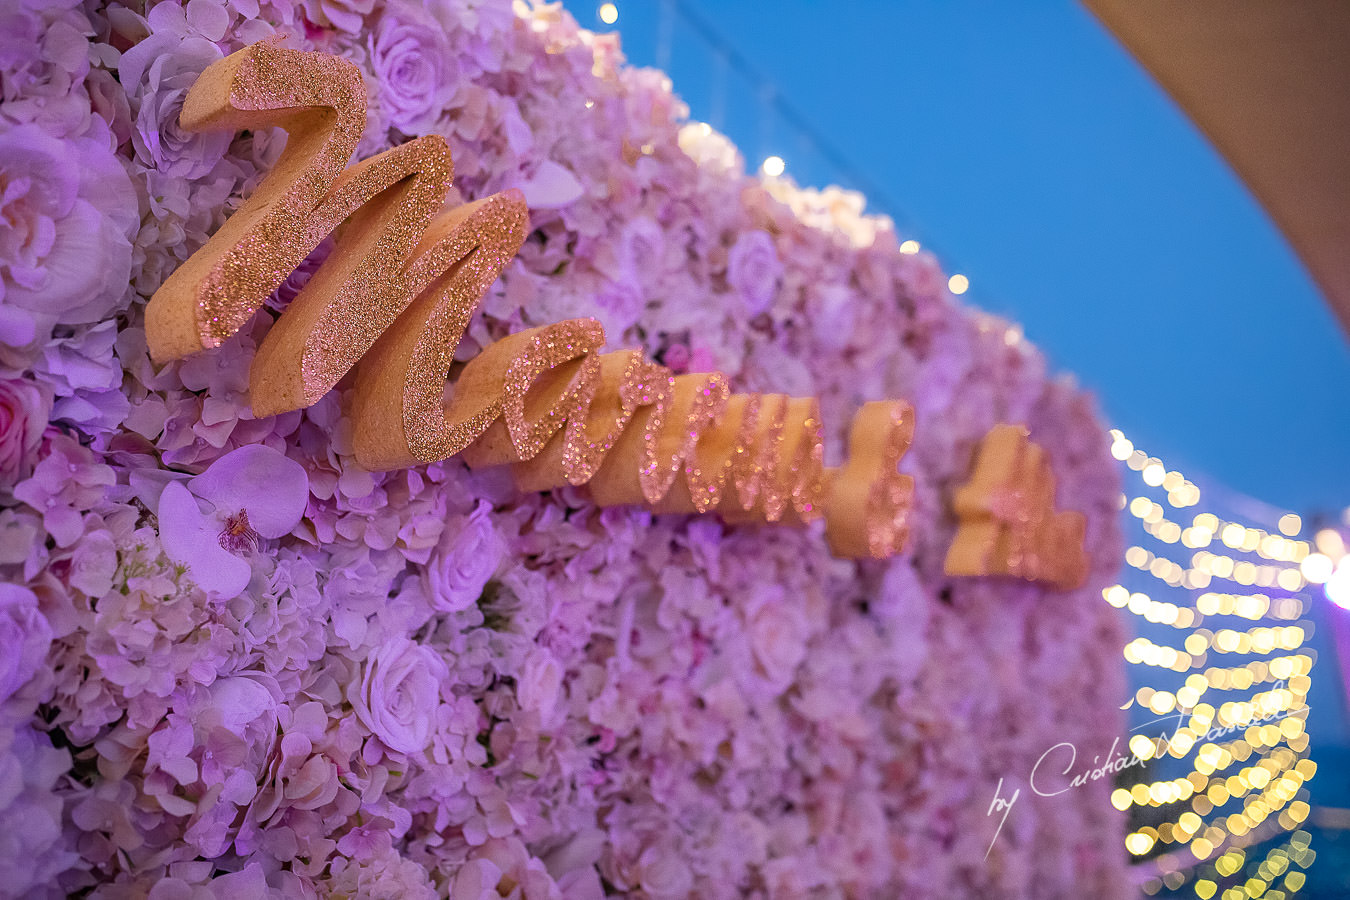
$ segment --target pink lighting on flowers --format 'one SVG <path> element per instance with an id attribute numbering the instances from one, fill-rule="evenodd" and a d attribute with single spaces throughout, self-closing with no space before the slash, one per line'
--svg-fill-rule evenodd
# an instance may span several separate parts
<path id="1" fill-rule="evenodd" d="M 202 589 L 226 599 L 239 595 L 247 585 L 253 571 L 248 558 L 257 551 L 261 539 L 281 538 L 297 526 L 309 500 L 309 483 L 304 467 L 265 445 L 249 445 L 223 455 L 202 474 L 184 483 L 173 481 L 165 487 L 159 503 L 160 538 L 168 557 L 187 567 L 190 576 Z"/>

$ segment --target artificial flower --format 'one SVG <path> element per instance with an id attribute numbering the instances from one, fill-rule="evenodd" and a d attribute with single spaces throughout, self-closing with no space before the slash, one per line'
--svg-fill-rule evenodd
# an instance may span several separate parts
<path id="1" fill-rule="evenodd" d="M 216 460 L 205 472 L 185 482 L 171 481 L 165 486 L 159 502 L 160 539 L 168 556 L 186 567 L 191 578 L 205 590 L 226 600 L 238 595 L 248 585 L 253 569 L 250 558 L 258 551 L 262 540 L 280 538 L 290 533 L 300 521 L 309 499 L 308 479 L 304 467 L 266 445 L 250 445 L 236 449 Z"/>
<path id="2" fill-rule="evenodd" d="M 752 230 L 740 235 L 729 251 L 727 270 L 728 283 L 744 302 L 747 315 L 754 316 L 767 310 L 773 301 L 783 269 L 771 236 L 762 230 Z"/>
<path id="3" fill-rule="evenodd" d="M 852 192 L 756 178 L 727 138 L 694 121 L 662 73 L 627 67 L 617 35 L 589 35 L 558 5 L 489 0 L 166 0 L 136 5 L 29 1 L 0 12 L 0 378 L 0 890 L 28 896 L 515 898 L 810 896 L 958 896 L 1119 895 L 1127 862 L 1105 780 L 1054 798 L 1023 797 L 991 850 L 987 801 L 1034 766 L 1048 735 L 1103 754 L 1118 734 L 1120 624 L 1099 593 L 1120 553 L 1115 465 L 1090 398 L 1049 374 L 1043 357 L 1005 323 L 958 305 L 933 255 L 901 253 L 895 229 Z M 903 463 L 918 493 L 910 547 L 883 564 L 833 560 L 816 532 L 594 506 L 580 490 L 518 493 L 504 470 L 469 471 L 459 460 L 370 473 L 353 459 L 349 380 L 307 410 L 254 419 L 249 402 L 249 367 L 273 323 L 333 251 L 328 240 L 223 345 L 165 366 L 149 356 L 145 303 L 271 173 L 288 138 L 278 130 L 186 132 L 176 118 L 199 71 L 249 42 L 271 36 L 294 47 L 343 56 L 363 71 L 369 99 L 361 160 L 412 134 L 443 134 L 455 159 L 454 203 L 518 188 L 531 208 L 531 234 L 469 322 L 457 364 L 506 334 L 572 317 L 600 317 L 615 348 L 635 346 L 679 371 L 727 371 L 737 389 L 819 397 L 828 445 L 845 447 L 850 417 L 863 400 L 904 396 L 920 408 L 919 427 Z M 964 479 L 972 445 L 996 421 L 1026 421 L 1055 458 L 1059 503 L 1088 513 L 1093 582 L 1070 594 L 944 577 L 939 566 L 952 534 L 946 493 Z"/>
<path id="4" fill-rule="evenodd" d="M 34 383 L 15 379 L 0 379 L 0 490 L 8 489 L 30 473 L 50 411 L 50 403 Z"/>

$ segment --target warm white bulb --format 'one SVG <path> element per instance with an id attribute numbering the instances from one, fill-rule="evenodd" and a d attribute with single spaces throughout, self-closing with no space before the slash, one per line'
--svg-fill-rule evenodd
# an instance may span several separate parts
<path id="1" fill-rule="evenodd" d="M 1325 593 L 1332 602 L 1345 609 L 1350 609 L 1350 557 L 1344 557 L 1335 567 L 1325 586 Z"/>
<path id="2" fill-rule="evenodd" d="M 616 4 L 607 2 L 602 4 L 599 8 L 598 13 L 600 20 L 607 25 L 612 25 L 617 21 L 618 15 Z"/>
<path id="3" fill-rule="evenodd" d="M 781 157 L 774 155 L 766 158 L 762 164 L 761 168 L 764 174 L 770 177 L 777 177 L 782 175 L 785 170 L 785 162 Z"/>
<path id="4" fill-rule="evenodd" d="M 1300 565 L 1301 572 L 1308 582 L 1316 584 L 1324 583 L 1332 576 L 1334 567 L 1330 558 L 1320 553 L 1312 553 L 1307 556 Z"/>
<path id="5" fill-rule="evenodd" d="M 949 279 L 948 285 L 951 293 L 957 295 L 963 294 L 969 289 L 969 280 L 964 274 L 954 274 Z"/>

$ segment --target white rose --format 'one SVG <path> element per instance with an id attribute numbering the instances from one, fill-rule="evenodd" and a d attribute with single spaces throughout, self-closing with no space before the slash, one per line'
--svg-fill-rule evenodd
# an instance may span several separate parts
<path id="1" fill-rule="evenodd" d="M 752 652 L 762 672 L 769 681 L 778 686 L 786 686 L 792 679 L 798 665 L 805 659 L 808 628 L 805 616 L 800 607 L 785 597 L 781 588 L 762 589 L 752 601 L 746 617 Z"/>
<path id="2" fill-rule="evenodd" d="M 399 752 L 412 753 L 424 750 L 430 741 L 441 682 L 448 677 L 448 669 L 444 661 L 431 649 L 404 638 L 398 638 L 379 648 L 365 663 L 360 682 L 349 687 L 348 695 L 358 719 L 388 747 Z"/>

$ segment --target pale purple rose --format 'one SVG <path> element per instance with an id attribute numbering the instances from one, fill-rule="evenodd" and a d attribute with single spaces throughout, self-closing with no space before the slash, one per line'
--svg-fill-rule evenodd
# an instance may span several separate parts
<path id="1" fill-rule="evenodd" d="M 378 82 L 379 97 L 392 125 L 407 134 L 417 135 L 431 130 L 453 97 L 459 73 L 444 30 L 420 7 L 405 3 L 389 5 L 370 39 L 371 62 Z"/>
<path id="2" fill-rule="evenodd" d="M 179 119 L 185 97 L 204 69 L 223 55 L 215 43 L 197 36 L 182 37 L 173 33 L 156 33 L 124 53 L 119 64 L 120 81 L 130 92 L 136 112 L 132 141 L 139 161 L 147 167 L 176 178 L 195 179 L 208 174 L 229 148 L 234 135 L 229 131 L 189 132 L 181 126 Z"/>
<path id="3" fill-rule="evenodd" d="M 28 588 L 0 582 L 0 702 L 6 701 L 31 680 L 44 663 L 52 638 L 52 631 L 48 621 L 39 608 L 36 596 Z"/>
<path id="4" fill-rule="evenodd" d="M 0 133 L 0 219 L 6 226 L 0 229 L 0 343 L 23 348 L 46 339 L 53 325 L 89 323 L 104 319 L 126 292 L 132 263 L 129 236 L 139 224 L 135 192 L 123 167 L 103 143 L 86 138 L 58 141 L 34 125 L 22 125 Z"/>
<path id="5" fill-rule="evenodd" d="M 747 605 L 746 616 L 752 651 L 760 672 L 774 685 L 784 686 L 790 683 L 797 667 L 805 658 L 808 627 L 800 602 L 786 596 L 780 587 L 772 585 L 757 585 Z"/>
<path id="6" fill-rule="evenodd" d="M 654 900 L 674 900 L 688 897 L 694 887 L 694 879 L 688 859 L 680 853 L 679 848 L 663 843 L 647 847 L 638 858 L 638 876 L 645 893 Z"/>
<path id="7" fill-rule="evenodd" d="M 604 327 L 605 334 L 616 340 L 638 322 L 646 306 L 646 300 L 641 287 L 635 278 L 625 278 L 618 281 L 604 283 L 595 296 L 596 309 L 595 316 Z"/>
<path id="8" fill-rule="evenodd" d="M 360 681 L 348 687 L 348 697 L 359 720 L 390 749 L 404 753 L 414 753 L 425 749 L 430 743 L 441 684 L 449 675 L 446 664 L 435 651 L 405 638 L 398 638 L 380 647 L 365 663 Z"/>
<path id="9" fill-rule="evenodd" d="M 302 466 L 266 445 L 248 445 L 221 456 L 205 472 L 185 483 L 174 481 L 167 483 L 157 505 L 161 542 L 168 557 L 187 566 L 190 578 L 204 590 L 225 600 L 235 597 L 246 588 L 252 574 L 251 556 L 259 549 L 259 540 L 280 538 L 292 532 L 304 514 L 309 498 L 308 476 Z"/>
<path id="10" fill-rule="evenodd" d="M 37 386 L 25 380 L 5 379 L 0 381 L 0 490 L 11 488 L 30 473 L 50 414 L 50 403 Z"/>
<path id="11" fill-rule="evenodd" d="M 730 286 L 744 301 L 748 315 L 753 316 L 767 311 L 774 299 L 783 270 L 783 266 L 779 258 L 772 238 L 766 231 L 752 230 L 742 234 L 729 251 L 727 267 L 727 279 Z"/>
<path id="12" fill-rule="evenodd" d="M 505 554 L 505 542 L 494 527 L 491 517 L 491 504 L 481 500 L 474 512 L 464 520 L 459 530 L 447 529 L 437 550 L 425 568 L 425 577 L 431 605 L 440 612 L 453 613 L 466 609 L 478 601 L 486 584 L 495 573 Z"/>

